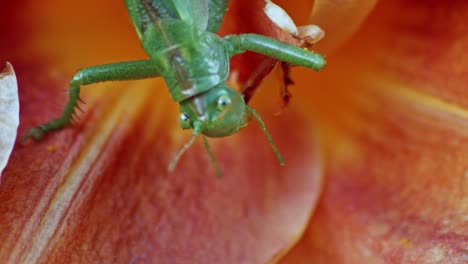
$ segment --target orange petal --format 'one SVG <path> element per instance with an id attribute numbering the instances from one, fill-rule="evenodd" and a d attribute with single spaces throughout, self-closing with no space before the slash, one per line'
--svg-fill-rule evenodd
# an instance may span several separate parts
<path id="1" fill-rule="evenodd" d="M 315 0 L 313 12 L 310 19 L 310 22 L 319 26 L 325 31 L 326 37 L 316 45 L 318 49 L 327 54 L 333 51 L 347 40 L 358 30 L 378 1 L 379 0 Z"/>
<path id="2" fill-rule="evenodd" d="M 467 256 L 466 248 L 468 204 L 466 191 L 468 187 L 467 172 L 468 144 L 468 111 L 460 109 L 450 111 L 419 101 L 401 94 L 394 94 L 376 89 L 379 85 L 368 83 L 365 88 L 370 90 L 360 92 L 361 100 L 370 102 L 371 108 L 355 108 L 347 120 L 349 125 L 342 123 L 341 132 L 346 134 L 350 146 L 332 144 L 330 153 L 326 188 L 320 204 L 311 222 L 307 234 L 284 263 L 374 263 L 386 262 L 395 263 L 463 263 Z M 381 78 L 382 83 L 395 81 Z"/>
<path id="3" fill-rule="evenodd" d="M 304 71 L 299 72 L 298 90 L 308 95 L 296 99 L 314 115 L 313 119 L 318 123 L 328 153 L 327 180 L 323 197 L 306 234 L 297 246 L 284 259 L 284 263 L 465 263 L 467 259 L 468 216 L 467 181 L 468 155 L 468 112 L 462 91 L 466 85 L 466 75 L 459 73 L 466 71 L 465 54 L 458 50 L 467 43 L 465 21 L 468 14 L 468 5 L 463 2 L 440 3 L 436 1 L 387 1 L 378 5 L 360 31 L 337 53 L 328 59 L 329 67 L 319 75 L 310 76 Z M 455 54 L 459 54 L 456 62 L 452 59 Z"/>
<path id="4" fill-rule="evenodd" d="M 2 237 L 0 259 L 15 263 L 53 262 L 116 263 L 138 262 L 265 263 L 284 253 L 301 235 L 315 206 L 321 187 L 321 159 L 315 138 L 309 136 L 314 132 L 299 113 L 286 114 L 276 118 L 272 117 L 273 106 L 260 108 L 265 121 L 288 165 L 280 167 L 260 128 L 254 123 L 236 135 L 212 142 L 212 147 L 225 172 L 224 179 L 216 178 L 212 165 L 200 143 L 193 146 L 182 159 L 175 173 L 168 176 L 166 168 L 174 154 L 189 136 L 178 128 L 175 106 L 160 79 L 151 81 L 103 84 L 84 87 L 88 102 L 83 120 L 76 125 L 50 135 L 42 141 L 15 146 L 10 163 L 5 170 L 0 187 L 0 233 Z M 10 6 L 9 13 L 20 14 L 25 10 L 36 10 L 27 21 L 31 35 L 10 38 L 21 42 L 12 44 L 5 55 L 0 49 L 0 58 L 9 57 L 16 62 L 21 98 L 21 123 L 19 133 L 24 133 L 27 127 L 49 119 L 60 113 L 60 102 L 64 102 L 67 79 L 62 72 L 69 72 L 75 64 L 87 65 L 112 61 L 109 50 L 114 50 L 116 40 L 125 35 L 120 29 L 98 30 L 99 20 L 115 25 L 122 23 L 120 16 L 123 7 L 108 1 L 104 4 L 87 1 L 68 9 L 41 0 L 42 9 L 33 9 L 39 2 L 31 2 L 26 6 Z M 100 14 L 76 21 L 70 13 L 88 17 L 89 6 L 93 6 L 92 13 Z M 122 50 L 125 55 L 141 52 L 139 48 Z M 90 36 L 84 32 L 73 32 L 77 28 L 90 29 Z M 35 54 L 31 58 L 21 54 Z M 52 56 L 54 48 L 59 55 Z M 132 42 L 123 38 L 122 43 Z M 18 31 L 8 33 L 14 36 Z"/>
<path id="5" fill-rule="evenodd" d="M 419 91 L 452 104 L 459 105 L 464 108 L 468 108 L 468 95 L 466 91 L 466 84 L 468 80 L 468 53 L 464 51 L 468 50 L 468 31 L 466 26 L 468 11 L 468 5 L 463 1 L 443 2 L 433 1 L 429 3 L 417 1 L 411 3 L 402 0 L 382 5 L 373 17 L 374 26 L 368 25 L 369 34 L 373 34 L 373 40 L 366 41 L 374 59 L 374 64 L 379 63 L 383 70 L 406 84 L 412 89 Z M 395 18 L 393 14 L 401 11 L 405 11 Z"/>

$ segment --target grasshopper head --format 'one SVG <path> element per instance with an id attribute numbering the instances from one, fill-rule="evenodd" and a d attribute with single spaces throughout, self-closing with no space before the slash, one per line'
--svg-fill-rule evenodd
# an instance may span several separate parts
<path id="1" fill-rule="evenodd" d="M 206 92 L 181 102 L 181 113 L 179 119 L 179 123 L 183 129 L 194 128 L 194 135 L 199 133 L 209 137 L 224 137 L 233 134 L 246 125 L 248 120 L 245 102 L 241 94 L 223 83 L 213 88 Z"/>
<path id="2" fill-rule="evenodd" d="M 262 120 L 256 110 L 246 105 L 242 95 L 238 92 L 227 86 L 223 83 L 205 92 L 181 102 L 181 112 L 179 122 L 183 129 L 193 129 L 193 133 L 191 138 L 174 157 L 169 165 L 168 170 L 170 172 L 174 171 L 176 165 L 183 154 L 195 141 L 198 135 L 202 134 L 208 137 L 225 137 L 233 134 L 245 126 L 252 115 L 256 118 L 279 160 L 281 165 L 285 164 L 281 154 L 275 145 Z M 206 150 L 217 169 L 218 175 L 222 173 L 212 151 L 211 150 L 205 137 L 203 137 Z"/>

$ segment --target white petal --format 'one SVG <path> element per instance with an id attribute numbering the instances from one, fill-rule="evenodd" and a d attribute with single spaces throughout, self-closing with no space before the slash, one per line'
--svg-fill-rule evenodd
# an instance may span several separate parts
<path id="1" fill-rule="evenodd" d="M 290 34 L 296 36 L 298 35 L 298 30 L 295 24 L 289 15 L 280 7 L 269 0 L 266 0 L 266 6 L 264 7 L 264 11 L 271 21 L 275 23 L 276 25 L 284 30 Z"/>
<path id="2" fill-rule="evenodd" d="M 316 43 L 325 37 L 325 33 L 321 28 L 316 25 L 305 25 L 307 26 L 302 26 L 298 27 L 299 37 L 300 38 L 305 39 L 309 44 L 313 44 Z"/>
<path id="3" fill-rule="evenodd" d="M 7 163 L 16 140 L 17 130 L 19 123 L 19 103 L 17 83 L 16 77 L 12 65 L 7 62 L 5 70 L 0 75 L 0 176 Z"/>

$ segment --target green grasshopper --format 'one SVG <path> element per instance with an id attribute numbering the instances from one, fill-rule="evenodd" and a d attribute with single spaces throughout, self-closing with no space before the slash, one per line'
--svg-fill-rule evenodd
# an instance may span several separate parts
<path id="1" fill-rule="evenodd" d="M 193 129 L 192 137 L 175 156 L 169 166 L 169 171 L 173 171 L 178 160 L 194 141 L 199 134 L 203 135 L 205 146 L 219 173 L 219 169 L 205 137 L 224 137 L 234 134 L 246 125 L 252 115 L 257 119 L 281 164 L 285 162 L 275 145 L 262 120 L 255 110 L 246 104 L 242 94 L 226 85 L 230 67 L 231 57 L 249 50 L 292 64 L 319 70 L 325 66 L 325 59 L 320 55 L 261 35 L 251 34 L 230 35 L 223 37 L 214 34 L 219 28 L 226 10 L 228 0 L 124 0 L 127 9 L 142 45 L 150 59 L 114 63 L 90 67 L 79 70 L 71 80 L 67 103 L 61 116 L 37 127 L 30 128 L 23 137 L 22 142 L 30 137 L 38 141 L 50 131 L 60 129 L 70 124 L 80 99 L 80 86 L 101 82 L 163 77 L 174 101 L 180 104 L 179 124 L 184 129 Z"/>

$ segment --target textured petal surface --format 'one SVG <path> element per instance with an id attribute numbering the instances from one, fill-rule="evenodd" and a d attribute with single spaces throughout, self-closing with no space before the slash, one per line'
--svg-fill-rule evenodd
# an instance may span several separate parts
<path id="1" fill-rule="evenodd" d="M 377 0 L 315 0 L 313 12 L 310 18 L 310 22 L 319 25 L 326 33 L 326 37 L 317 45 L 327 54 L 333 51 L 351 37 L 360 27 L 374 7 L 379 1 Z"/>
<path id="2" fill-rule="evenodd" d="M 329 67 L 320 76 L 310 76 L 302 70 L 296 77 L 300 92 L 309 94 L 296 99 L 309 111 L 320 128 L 323 143 L 327 145 L 327 179 L 323 196 L 306 235 L 285 259 L 284 263 L 465 263 L 468 259 L 468 185 L 467 175 L 468 161 L 468 114 L 466 101 L 467 59 L 466 48 L 468 44 L 466 22 L 468 6 L 464 1 L 441 2 L 437 1 L 387 1 L 378 5 L 358 33 L 337 52 L 329 57 Z M 314 87 L 305 84 L 313 83 Z"/>

